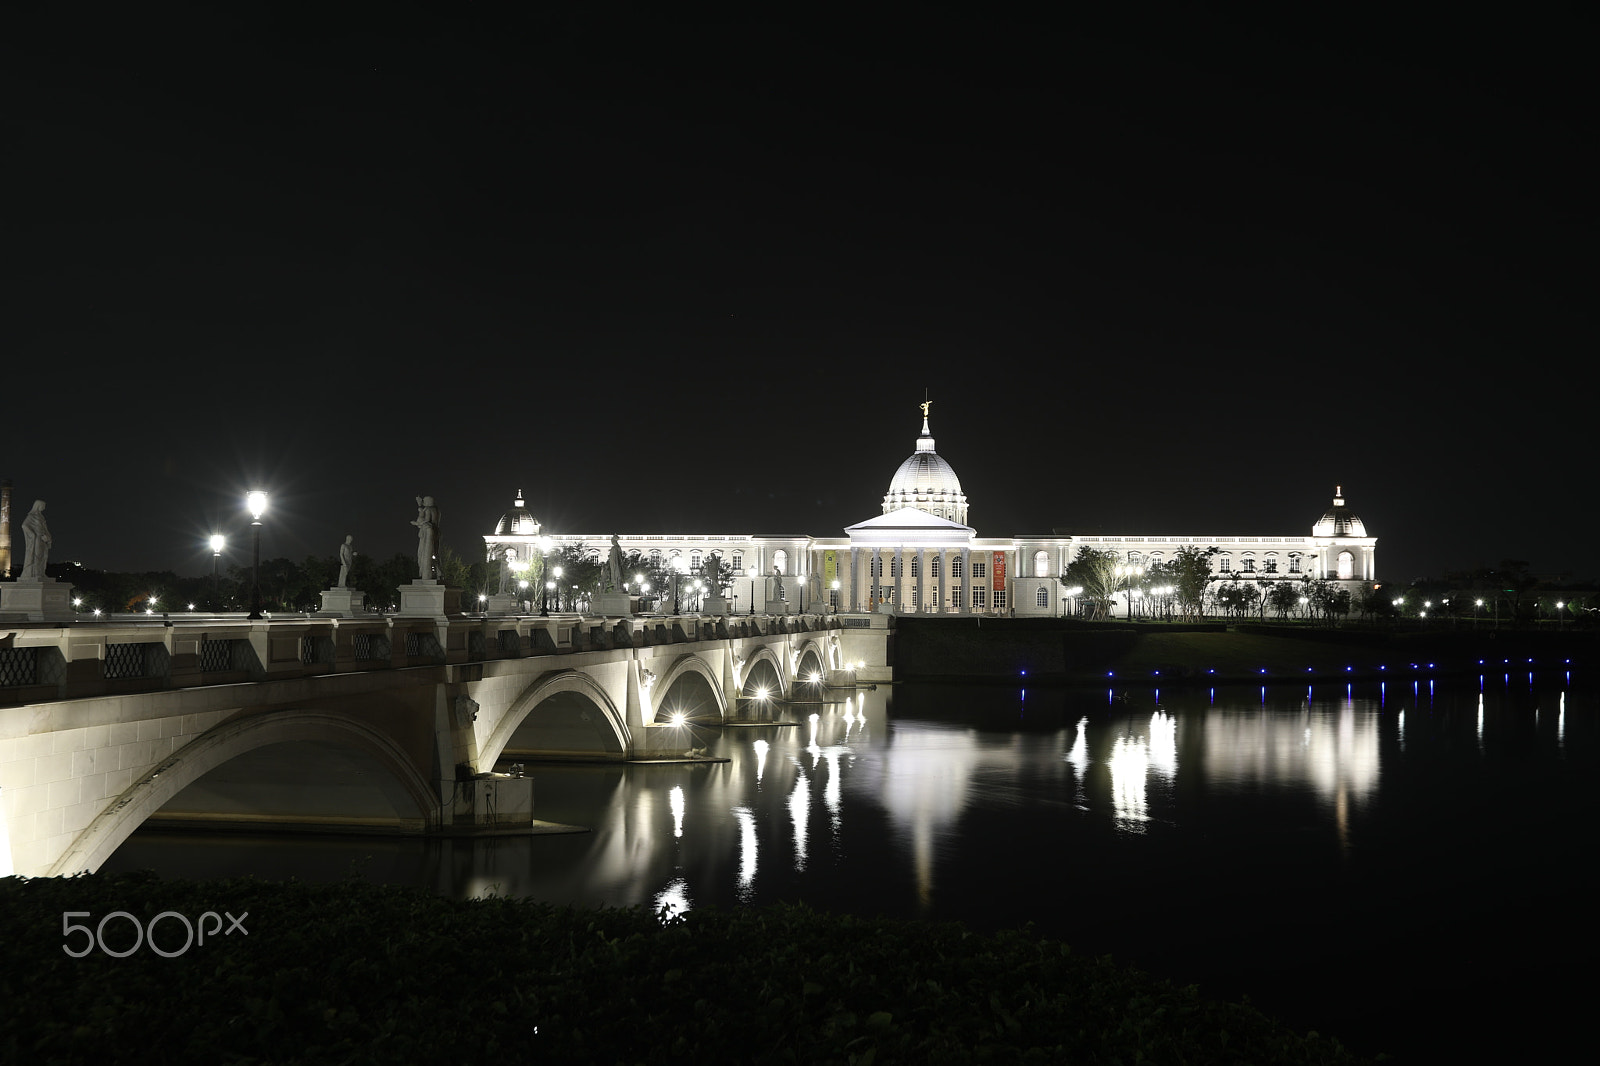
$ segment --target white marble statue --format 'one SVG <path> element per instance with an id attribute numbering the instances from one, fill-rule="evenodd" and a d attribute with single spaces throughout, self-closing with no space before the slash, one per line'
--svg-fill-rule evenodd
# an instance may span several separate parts
<path id="1" fill-rule="evenodd" d="M 22 526 L 25 542 L 24 561 L 18 580 L 24 582 L 45 582 L 48 556 L 52 541 L 44 516 L 46 501 L 35 500 L 29 513 L 23 521 Z"/>
<path id="2" fill-rule="evenodd" d="M 418 528 L 418 550 L 417 557 L 420 580 L 431 580 L 435 575 L 434 559 L 437 551 L 440 523 L 440 512 L 432 496 L 421 496 L 416 498 L 418 509 L 417 518 L 410 523 Z"/>
<path id="3" fill-rule="evenodd" d="M 623 573 L 623 554 L 620 546 L 618 534 L 611 537 L 611 545 L 608 559 L 609 567 L 610 586 L 608 591 L 618 592 L 624 590 Z"/>
<path id="4" fill-rule="evenodd" d="M 510 594 L 513 586 L 513 574 L 516 568 L 517 553 L 515 548 L 507 547 L 501 555 L 500 560 L 498 593 L 502 595 Z"/>
<path id="5" fill-rule="evenodd" d="M 344 541 L 339 548 L 338 553 L 340 565 L 336 588 L 348 588 L 348 581 L 353 565 L 354 558 L 353 543 L 353 535 L 347 535 Z"/>

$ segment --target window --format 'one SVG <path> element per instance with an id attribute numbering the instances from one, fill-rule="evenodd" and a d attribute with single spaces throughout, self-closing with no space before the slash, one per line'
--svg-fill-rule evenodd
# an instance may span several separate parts
<path id="1" fill-rule="evenodd" d="M 898 579 L 901 575 L 901 569 L 902 559 L 897 555 L 891 557 L 890 564 L 890 573 L 892 578 Z"/>
<path id="2" fill-rule="evenodd" d="M 1289 572 L 1293 574 L 1301 573 L 1301 566 L 1302 558 L 1298 553 L 1290 554 L 1289 561 Z"/>
<path id="3" fill-rule="evenodd" d="M 870 558 L 869 567 L 870 576 L 875 579 L 882 577 L 882 559 L 878 556 L 874 556 Z"/>
<path id="4" fill-rule="evenodd" d="M 1242 561 L 1244 573 L 1254 573 L 1256 569 L 1256 560 L 1252 557 L 1245 557 Z"/>
<path id="5" fill-rule="evenodd" d="M 987 607 L 986 598 L 987 591 L 983 585 L 978 585 L 972 587 L 972 608 L 983 608 Z"/>
<path id="6" fill-rule="evenodd" d="M 973 580 L 982 580 L 986 578 L 987 574 L 987 563 L 974 560 L 971 565 L 971 572 Z"/>
<path id="7" fill-rule="evenodd" d="M 931 561 L 931 565 L 930 569 L 932 578 L 936 581 L 942 578 L 942 556 L 935 555 Z"/>
<path id="8" fill-rule="evenodd" d="M 1219 570 L 1224 573 L 1232 572 L 1231 558 L 1224 556 L 1220 558 L 1219 565 Z"/>
<path id="9" fill-rule="evenodd" d="M 1354 559 L 1352 553 L 1343 550 L 1339 555 L 1337 561 L 1337 575 L 1340 580 L 1352 580 L 1354 569 Z"/>
<path id="10" fill-rule="evenodd" d="M 732 567 L 736 570 L 744 570 L 744 565 L 743 555 L 742 551 L 734 551 L 732 557 Z"/>
<path id="11" fill-rule="evenodd" d="M 910 571 L 912 578 L 920 578 L 920 557 L 914 554 L 911 559 Z"/>
<path id="12" fill-rule="evenodd" d="M 690 555 L 690 569 L 694 572 L 699 572 L 702 568 L 702 553 L 698 550 L 693 550 Z"/>
<path id="13" fill-rule="evenodd" d="M 1041 550 L 1034 554 L 1034 577 L 1049 577 L 1049 557 L 1047 551 Z"/>
<path id="14" fill-rule="evenodd" d="M 782 549 L 778 549 L 773 552 L 773 557 L 774 570 L 780 574 L 788 572 L 787 563 L 787 553 Z"/>
<path id="15" fill-rule="evenodd" d="M 964 574 L 964 561 L 960 556 L 952 557 L 950 568 L 950 575 L 953 580 L 959 580 L 963 578 Z"/>
<path id="16" fill-rule="evenodd" d="M 652 549 L 649 554 L 649 562 L 652 567 L 659 568 L 661 564 L 661 551 L 658 549 Z"/>
<path id="17" fill-rule="evenodd" d="M 1271 574 L 1277 573 L 1278 569 L 1278 561 L 1275 557 L 1269 556 L 1264 561 L 1264 572 Z"/>
<path id="18" fill-rule="evenodd" d="M 1050 606 L 1049 601 L 1049 595 L 1047 587 L 1041 585 L 1036 589 L 1035 598 L 1035 606 L 1041 608 L 1047 608 Z"/>
<path id="19" fill-rule="evenodd" d="M 1002 589 L 997 589 L 994 593 L 994 605 L 997 610 L 1005 610 L 1007 606 L 1007 591 Z"/>

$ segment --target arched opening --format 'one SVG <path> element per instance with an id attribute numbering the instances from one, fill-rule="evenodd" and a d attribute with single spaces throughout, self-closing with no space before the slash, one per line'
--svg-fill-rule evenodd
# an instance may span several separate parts
<path id="1" fill-rule="evenodd" d="M 1341 551 L 1337 559 L 1337 577 L 1342 580 L 1351 580 L 1354 575 L 1354 555 L 1348 551 Z"/>
<path id="2" fill-rule="evenodd" d="M 237 755 L 197 777 L 148 817 L 145 825 L 161 827 L 292 830 L 333 828 L 379 832 L 422 832 L 426 821 L 394 776 L 372 753 L 346 744 L 321 740 L 305 740 L 267 744 Z"/>
<path id="3" fill-rule="evenodd" d="M 499 752 L 485 751 L 497 761 L 512 758 L 553 760 L 568 759 L 618 759 L 626 757 L 622 742 L 607 710 L 587 692 L 579 688 L 556 688 L 540 694 L 528 710 L 509 730 Z"/>
<path id="4" fill-rule="evenodd" d="M 287 711 L 233 720 L 209 730 L 129 788 L 88 825 L 49 869 L 55 875 L 97 870 L 132 832 L 151 819 L 203 828 L 281 830 L 300 829 L 419 833 L 436 824 L 440 813 L 431 783 L 392 739 L 350 719 L 319 712 Z"/>
<path id="5" fill-rule="evenodd" d="M 722 719 L 719 693 L 706 676 L 697 670 L 685 669 L 675 674 L 664 686 L 660 685 L 652 693 L 654 712 L 653 721 L 657 723 L 716 722 Z"/>
<path id="6" fill-rule="evenodd" d="M 1049 558 L 1048 553 L 1044 550 L 1038 550 L 1034 556 L 1034 577 L 1042 578 L 1050 576 L 1049 571 Z"/>

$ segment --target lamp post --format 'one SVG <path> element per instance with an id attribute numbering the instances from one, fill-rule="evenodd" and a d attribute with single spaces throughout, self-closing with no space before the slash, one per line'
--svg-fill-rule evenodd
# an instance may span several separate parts
<path id="1" fill-rule="evenodd" d="M 545 592 L 542 598 L 540 616 L 549 617 L 548 600 L 548 591 L 552 586 L 548 579 L 549 567 L 549 555 L 552 544 L 551 537 L 541 537 L 538 542 L 541 550 L 541 564 L 542 574 L 545 578 Z"/>
<path id="2" fill-rule="evenodd" d="M 671 566 L 673 577 L 673 616 L 680 615 L 680 582 L 681 576 L 686 570 L 686 564 L 680 555 L 672 559 Z"/>
<path id="3" fill-rule="evenodd" d="M 268 495 L 265 491 L 258 489 L 249 492 L 246 497 L 246 504 L 253 517 L 252 526 L 253 530 L 254 552 L 252 576 L 251 610 L 248 617 L 253 620 L 259 620 L 263 617 L 259 581 L 259 569 L 261 518 L 267 507 Z"/>
<path id="4" fill-rule="evenodd" d="M 225 546 L 225 537 L 220 534 L 212 534 L 209 540 L 210 547 L 213 552 L 213 597 L 211 608 L 214 611 L 218 610 L 220 602 L 218 567 L 220 556 Z"/>
<path id="5" fill-rule="evenodd" d="M 1126 586 L 1128 593 L 1127 618 L 1131 621 L 1133 617 L 1134 597 L 1134 585 L 1136 579 L 1144 574 L 1144 568 L 1133 564 L 1120 565 L 1115 568 L 1115 575 L 1119 578 L 1126 578 Z"/>

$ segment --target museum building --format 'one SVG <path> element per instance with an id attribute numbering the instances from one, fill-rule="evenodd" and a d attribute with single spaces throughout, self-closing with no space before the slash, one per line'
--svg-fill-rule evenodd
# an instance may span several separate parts
<path id="1" fill-rule="evenodd" d="M 845 529 L 842 537 L 729 534 L 616 534 L 624 559 L 678 571 L 690 582 L 714 555 L 731 579 L 727 607 L 731 612 L 782 613 L 813 611 L 980 614 L 1046 617 L 1076 612 L 1059 577 L 1080 549 L 1112 550 L 1129 564 L 1147 567 L 1164 561 L 1186 546 L 1218 549 L 1211 559 L 1214 579 L 1317 578 L 1362 585 L 1375 581 L 1375 544 L 1337 486 L 1330 506 L 1307 535 L 1169 535 L 1089 536 L 1058 533 L 1000 538 L 981 537 L 968 523 L 968 501 L 953 467 L 937 453 L 925 409 L 914 451 L 894 470 L 878 514 Z M 525 506 L 521 492 L 485 540 L 488 561 L 514 569 L 553 551 L 578 546 L 599 562 L 613 535 L 546 532 Z"/>

